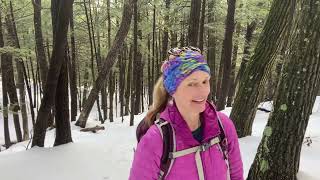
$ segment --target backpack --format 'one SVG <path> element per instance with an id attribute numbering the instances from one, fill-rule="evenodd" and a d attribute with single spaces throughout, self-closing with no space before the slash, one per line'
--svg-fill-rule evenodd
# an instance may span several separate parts
<path id="1" fill-rule="evenodd" d="M 217 116 L 219 127 L 221 132 L 218 137 L 213 138 L 210 142 L 202 144 L 198 146 L 177 152 L 176 151 L 175 134 L 174 129 L 169 122 L 161 118 L 155 121 L 154 123 L 158 128 L 161 134 L 163 141 L 163 152 L 161 157 L 160 166 L 160 171 L 159 175 L 158 180 L 162 180 L 168 175 L 173 164 L 175 158 L 196 152 L 196 158 L 197 165 L 199 177 L 200 180 L 204 179 L 202 164 L 200 156 L 200 151 L 205 151 L 211 146 L 215 144 L 219 144 L 219 149 L 223 154 L 227 167 L 227 179 L 230 179 L 230 174 L 228 156 L 228 144 L 223 125 L 221 121 L 219 116 Z M 136 131 L 136 136 L 138 143 L 143 136 L 148 130 L 150 127 L 143 119 L 138 125 Z M 197 157 L 198 152 L 198 159 Z"/>

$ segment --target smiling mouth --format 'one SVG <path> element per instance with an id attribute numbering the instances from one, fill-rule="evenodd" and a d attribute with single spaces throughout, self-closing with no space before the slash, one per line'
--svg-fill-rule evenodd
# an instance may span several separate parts
<path id="1" fill-rule="evenodd" d="M 198 100 L 192 100 L 192 102 L 198 103 L 202 103 L 206 100 L 204 99 L 200 99 Z"/>

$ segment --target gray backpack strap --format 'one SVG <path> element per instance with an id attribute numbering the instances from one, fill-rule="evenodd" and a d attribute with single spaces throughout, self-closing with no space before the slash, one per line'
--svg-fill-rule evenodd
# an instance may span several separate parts
<path id="1" fill-rule="evenodd" d="M 199 180 L 205 180 L 204 178 L 204 174 L 202 162 L 200 154 L 200 152 L 208 150 L 210 147 L 216 144 L 219 144 L 220 140 L 220 138 L 218 137 L 214 137 L 216 138 L 210 139 L 212 140 L 208 142 L 197 146 L 179 151 L 170 153 L 170 158 L 174 159 L 180 157 L 190 154 L 195 153 L 195 157 L 197 170 L 198 172 Z"/>

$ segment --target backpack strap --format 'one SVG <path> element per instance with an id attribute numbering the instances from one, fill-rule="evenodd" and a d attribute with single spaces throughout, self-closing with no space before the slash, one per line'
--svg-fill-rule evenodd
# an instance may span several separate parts
<path id="1" fill-rule="evenodd" d="M 197 169 L 199 177 L 199 180 L 204 180 L 204 175 L 201 157 L 199 152 L 205 151 L 217 143 L 219 148 L 223 154 L 225 162 L 227 166 L 227 180 L 231 179 L 230 173 L 230 169 L 228 155 L 228 144 L 223 125 L 220 118 L 218 114 L 217 115 L 218 122 L 220 129 L 220 135 L 210 140 L 209 142 L 201 144 L 201 145 L 186 149 L 180 151 L 176 151 L 176 141 L 174 129 L 169 122 L 162 119 L 155 120 L 155 124 L 158 128 L 161 134 L 163 141 L 163 151 L 160 164 L 160 171 L 159 175 L 158 180 L 163 180 L 169 173 L 172 167 L 173 163 L 176 158 L 190 154 L 195 153 L 195 157 Z"/>
<path id="2" fill-rule="evenodd" d="M 219 147 L 221 151 L 223 154 L 225 162 L 227 166 L 227 180 L 230 180 L 231 179 L 230 168 L 228 153 L 228 141 L 226 137 L 224 128 L 220 118 L 218 114 L 217 115 L 218 123 L 220 128 L 220 132 L 221 132 L 219 136 L 220 136 L 220 140 Z"/>
<path id="3" fill-rule="evenodd" d="M 160 170 L 158 180 L 163 180 L 169 173 L 172 167 L 174 160 L 174 159 L 169 158 L 169 152 L 175 152 L 176 150 L 176 141 L 174 129 L 169 122 L 162 119 L 159 119 L 155 121 L 155 124 L 158 128 L 161 134 L 163 141 L 163 151 L 160 163 Z"/>
<path id="4" fill-rule="evenodd" d="M 205 180 L 204 177 L 203 167 L 201 158 L 200 153 L 200 152 L 208 150 L 210 147 L 220 142 L 220 137 L 216 137 L 212 139 L 209 142 L 201 144 L 201 145 L 190 148 L 175 152 L 169 153 L 170 159 L 173 159 L 190 154 L 191 154 L 195 153 L 195 157 L 197 170 L 198 172 L 199 180 Z"/>

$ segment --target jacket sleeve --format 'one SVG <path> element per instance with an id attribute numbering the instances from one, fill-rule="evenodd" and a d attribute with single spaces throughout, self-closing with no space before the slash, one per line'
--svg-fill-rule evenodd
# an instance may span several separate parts
<path id="1" fill-rule="evenodd" d="M 230 170 L 231 180 L 242 180 L 244 179 L 243 174 L 243 165 L 241 157 L 238 139 L 238 136 L 235 127 L 233 123 L 225 114 L 221 113 L 219 113 L 219 115 L 224 126 L 225 132 L 228 142 L 228 150 L 229 162 Z"/>
<path id="2" fill-rule="evenodd" d="M 141 139 L 137 146 L 136 150 L 134 154 L 134 158 L 132 164 L 131 170 L 130 171 L 129 180 L 156 180 L 158 179 L 158 175 L 160 171 L 160 161 L 162 154 L 163 143 L 162 138 L 160 132 L 154 124 Z"/>

